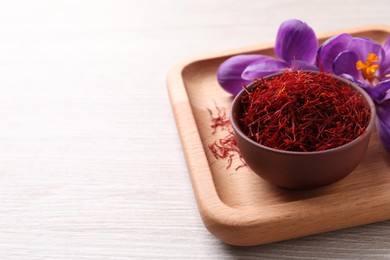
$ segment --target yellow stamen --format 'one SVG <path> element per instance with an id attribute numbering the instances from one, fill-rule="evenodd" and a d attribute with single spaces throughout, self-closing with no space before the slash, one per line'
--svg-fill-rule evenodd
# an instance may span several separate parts
<path id="1" fill-rule="evenodd" d="M 372 63 L 376 63 L 379 61 L 379 57 L 375 54 L 373 53 L 369 53 L 365 63 L 364 63 L 360 60 L 359 59 L 356 63 L 356 69 L 362 71 L 362 74 L 364 78 L 370 81 L 373 81 L 374 79 L 374 73 L 379 69 L 379 65 L 378 64 L 374 64 Z"/>

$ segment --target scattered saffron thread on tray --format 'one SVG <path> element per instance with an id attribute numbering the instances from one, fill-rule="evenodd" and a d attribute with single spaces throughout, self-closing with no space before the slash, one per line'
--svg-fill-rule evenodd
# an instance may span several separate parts
<path id="1" fill-rule="evenodd" d="M 211 119 L 211 126 L 213 130 L 212 134 L 214 135 L 216 132 L 218 127 L 220 127 L 222 131 L 223 130 L 230 127 L 230 121 L 228 117 L 227 116 L 226 111 L 227 110 L 219 108 L 216 104 L 216 108 L 218 113 L 216 117 L 213 117 L 213 113 L 211 109 L 208 109 Z"/>
<path id="2" fill-rule="evenodd" d="M 231 127 L 230 120 L 227 115 L 225 109 L 221 108 L 216 105 L 217 115 L 214 117 L 212 109 L 208 109 L 211 119 L 211 128 L 213 129 L 212 134 L 215 135 L 218 129 L 227 132 L 227 135 L 214 141 L 214 142 L 209 145 L 209 149 L 217 160 L 222 159 L 226 159 L 228 162 L 226 169 L 229 169 L 232 165 L 234 157 L 237 156 L 241 162 L 241 164 L 235 168 L 236 171 L 241 168 L 247 165 L 243 158 L 241 153 L 238 148 L 236 139 L 233 131 Z"/>

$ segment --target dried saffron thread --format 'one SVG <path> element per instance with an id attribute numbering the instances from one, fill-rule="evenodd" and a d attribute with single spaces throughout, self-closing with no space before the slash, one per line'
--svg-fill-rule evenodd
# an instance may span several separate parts
<path id="1" fill-rule="evenodd" d="M 217 130 L 218 126 L 222 128 L 222 130 L 229 127 L 230 125 L 230 121 L 227 117 L 226 112 L 225 110 L 220 108 L 217 105 L 216 107 L 218 113 L 216 117 L 213 117 L 213 113 L 211 109 L 208 109 L 211 119 L 211 126 L 213 130 L 212 134 L 215 134 Z"/>
<path id="2" fill-rule="evenodd" d="M 289 151 L 322 151 L 343 145 L 355 139 L 364 133 L 370 118 L 369 108 L 365 105 L 360 93 L 352 88 L 347 84 L 323 72 L 317 74 L 303 71 L 287 71 L 280 75 L 268 80 L 261 79 L 257 80 L 253 89 L 241 98 L 244 111 L 240 119 L 242 131 L 251 139 L 261 144 L 272 148 Z"/>
<path id="3" fill-rule="evenodd" d="M 226 110 L 220 108 L 216 105 L 217 116 L 213 116 L 212 110 L 208 109 L 211 119 L 211 128 L 213 129 L 212 134 L 214 135 L 217 131 L 217 129 L 226 130 L 227 134 L 222 138 L 216 140 L 208 146 L 210 150 L 216 159 L 226 159 L 228 162 L 226 169 L 229 169 L 232 165 L 234 157 L 237 155 L 242 164 L 235 168 L 236 171 L 241 168 L 246 166 L 246 164 L 239 149 L 238 148 L 236 139 L 233 130 L 232 130 L 229 118 L 227 117 Z"/>

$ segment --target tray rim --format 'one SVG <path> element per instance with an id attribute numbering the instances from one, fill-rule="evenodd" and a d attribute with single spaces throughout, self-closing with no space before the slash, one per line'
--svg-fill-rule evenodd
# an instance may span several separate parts
<path id="1" fill-rule="evenodd" d="M 263 244 L 328 231 L 390 219 L 390 212 L 383 219 L 373 218 L 367 215 L 362 222 L 359 217 L 348 223 L 343 223 L 338 227 L 326 228 L 312 232 L 305 232 L 281 239 L 260 239 L 255 242 L 251 242 L 237 238 L 260 231 L 264 225 L 281 225 L 281 221 L 289 220 L 291 224 L 302 220 L 303 216 L 298 212 L 285 211 L 282 204 L 269 206 L 273 212 L 277 211 L 279 217 L 275 219 L 274 213 L 270 214 L 268 210 L 254 210 L 250 212 L 228 206 L 220 199 L 215 187 L 211 171 L 199 132 L 192 129 L 198 129 L 191 106 L 183 77 L 183 70 L 195 63 L 217 58 L 227 57 L 241 53 L 248 53 L 274 47 L 273 41 L 244 47 L 225 50 L 199 56 L 179 62 L 170 69 L 167 76 L 167 86 L 170 100 L 186 161 L 194 194 L 201 217 L 207 229 L 218 238 L 229 244 L 244 246 Z M 326 215 L 337 214 L 339 209 L 354 207 L 360 201 L 348 200 L 338 204 L 336 194 L 331 193 L 320 197 L 305 199 L 320 209 L 332 209 L 332 212 L 327 211 Z M 341 33 L 348 33 L 353 34 L 372 31 L 380 31 L 390 33 L 390 26 L 384 25 L 368 25 L 323 33 L 318 36 L 319 41 Z M 389 197 L 385 189 L 381 190 L 378 186 L 378 198 L 368 205 L 362 202 L 359 209 L 368 211 L 374 208 L 390 207 L 390 198 L 384 205 L 383 198 Z M 305 218 L 321 217 L 322 211 L 318 209 L 317 213 L 309 213 Z M 342 192 L 346 197 L 352 197 L 356 190 Z M 372 190 L 371 186 L 357 191 Z M 182 105 L 180 111 L 174 106 L 178 104 Z M 295 203 L 299 207 L 300 200 L 288 203 Z M 194 158 L 194 148 L 196 152 L 196 164 Z M 206 171 L 210 174 L 199 174 Z M 183 137 L 191 135 L 191 139 Z M 189 112 L 192 117 L 187 117 Z M 199 149 L 204 151 L 199 154 Z"/>

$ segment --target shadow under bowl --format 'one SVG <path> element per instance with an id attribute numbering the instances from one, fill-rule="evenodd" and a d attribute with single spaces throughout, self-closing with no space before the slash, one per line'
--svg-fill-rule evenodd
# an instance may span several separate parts
<path id="1" fill-rule="evenodd" d="M 359 92 L 364 103 L 370 110 L 370 119 L 364 133 L 355 139 L 348 143 L 338 147 L 322 151 L 306 152 L 300 152 L 279 150 L 262 145 L 252 140 L 244 134 L 241 129 L 239 119 L 243 112 L 243 107 L 240 99 L 247 93 L 244 89 L 236 96 L 233 102 L 230 113 L 231 123 L 236 136 L 238 146 L 243 157 L 250 168 L 259 176 L 270 183 L 280 187 L 301 190 L 315 188 L 328 185 L 338 181 L 350 174 L 356 168 L 363 158 L 367 149 L 375 120 L 375 106 L 368 94 L 358 86 L 351 82 L 337 76 L 331 75 Z M 246 90 L 250 91 L 256 86 L 255 82 L 247 86 Z M 281 75 L 280 73 L 264 77 L 265 80 Z"/>

